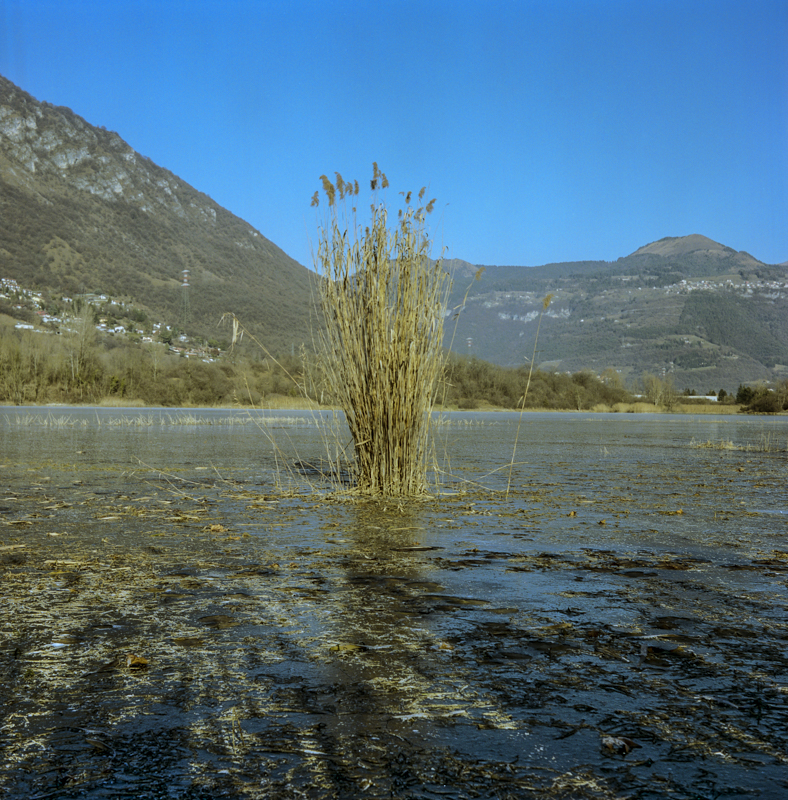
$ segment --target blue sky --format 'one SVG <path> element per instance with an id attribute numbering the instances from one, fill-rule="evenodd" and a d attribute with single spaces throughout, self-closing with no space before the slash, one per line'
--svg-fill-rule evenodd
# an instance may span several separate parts
<path id="1" fill-rule="evenodd" d="M 322 173 L 338 172 L 367 186 L 375 160 L 391 180 L 390 194 L 426 185 L 437 202 L 431 221 L 432 239 L 447 246 L 447 255 L 479 264 L 530 265 L 581 259 L 615 260 L 658 238 L 699 233 L 772 264 L 788 260 L 788 0 L 480 0 L 341 0 L 327 1 L 173 0 L 0 0 L 0 73 L 39 99 L 70 107 L 89 122 L 117 131 L 130 145 L 244 219 L 303 264 L 311 265 L 309 238 L 316 238 L 317 219 L 309 201 Z"/>

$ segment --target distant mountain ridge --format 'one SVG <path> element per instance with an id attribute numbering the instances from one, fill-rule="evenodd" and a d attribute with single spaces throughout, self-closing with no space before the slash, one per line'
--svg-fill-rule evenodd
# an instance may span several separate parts
<path id="1" fill-rule="evenodd" d="M 234 311 L 271 349 L 282 349 L 309 340 L 310 272 L 252 227 L 168 171 L 133 150 L 118 134 L 91 125 L 69 109 L 40 102 L 0 75 L 0 277 L 10 277 L 26 285 L 45 287 L 68 294 L 98 292 L 131 297 L 156 313 L 204 335 L 216 335 L 216 324 L 224 311 Z M 188 306 L 182 286 L 182 270 L 189 270 Z"/>
<path id="2" fill-rule="evenodd" d="M 38 101 L 0 75 L 0 275 L 26 286 L 67 294 L 94 292 L 129 298 L 159 318 L 206 337 L 218 337 L 216 325 L 223 312 L 232 311 L 275 353 L 311 342 L 312 274 L 251 226 L 167 170 L 134 151 L 118 134 L 89 124 L 71 110 Z M 646 371 L 673 376 L 677 385 L 703 391 L 713 388 L 735 389 L 738 383 L 788 377 L 788 270 L 785 265 L 769 265 L 699 234 L 659 239 L 614 262 L 592 260 L 527 267 L 487 265 L 476 281 L 480 266 L 456 258 L 444 263 L 455 276 L 451 307 L 464 309 L 447 320 L 445 342 L 457 351 L 501 364 L 521 365 L 530 359 L 544 296 L 554 295 L 540 326 L 536 363 L 562 371 L 617 369 L 630 382 Z M 183 270 L 188 270 L 188 293 L 184 292 Z"/>
<path id="3" fill-rule="evenodd" d="M 452 303 L 458 306 L 467 292 L 464 309 L 451 332 L 454 349 L 502 364 L 521 364 L 530 359 L 543 299 L 549 294 L 554 296 L 540 327 L 536 363 L 563 371 L 616 369 L 632 383 L 645 371 L 672 376 L 676 385 L 704 392 L 714 388 L 735 389 L 738 383 L 788 378 L 788 271 L 785 266 L 763 264 L 748 253 L 740 252 L 696 233 L 688 236 L 663 238 L 613 262 L 597 261 L 571 262 L 531 267 L 487 266 L 479 281 L 468 281 L 474 265 L 469 265 L 455 282 Z"/>

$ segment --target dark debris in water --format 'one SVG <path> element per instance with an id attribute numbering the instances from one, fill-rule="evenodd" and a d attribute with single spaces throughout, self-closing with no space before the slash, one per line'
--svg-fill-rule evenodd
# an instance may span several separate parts
<path id="1" fill-rule="evenodd" d="M 1 636 L 0 796 L 42 798 L 646 798 L 779 797 L 788 792 L 788 548 L 747 543 L 724 528 L 714 535 L 730 543 L 700 548 L 656 525 L 680 499 L 684 521 L 695 513 L 679 475 L 663 475 L 664 510 L 653 497 L 640 503 L 629 485 L 591 504 L 584 495 L 529 487 L 505 501 L 480 494 L 395 508 L 333 503 L 309 497 L 266 498 L 238 484 L 199 482 L 200 497 L 146 480 L 96 478 L 86 471 L 78 485 L 57 476 L 44 487 L 16 485 L 0 509 Z M 723 490 L 711 501 L 738 511 Z"/>

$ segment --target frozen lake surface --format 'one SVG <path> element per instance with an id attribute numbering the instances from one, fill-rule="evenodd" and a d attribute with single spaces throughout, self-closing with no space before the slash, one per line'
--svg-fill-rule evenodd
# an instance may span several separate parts
<path id="1" fill-rule="evenodd" d="M 0 408 L 0 565 L 5 601 L 0 612 L 0 704 L 0 794 L 38 798 L 367 797 L 782 797 L 788 792 L 788 417 L 565 414 L 448 414 L 436 428 L 436 463 L 442 477 L 434 499 L 402 502 L 352 502 L 333 495 L 319 475 L 293 469 L 295 462 L 317 463 L 335 437 L 329 414 L 216 410 Z M 508 497 L 509 464 L 519 424 L 518 445 Z"/>

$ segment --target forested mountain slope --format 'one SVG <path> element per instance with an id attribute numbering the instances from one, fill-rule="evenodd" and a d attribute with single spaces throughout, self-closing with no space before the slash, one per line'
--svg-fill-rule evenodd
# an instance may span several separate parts
<path id="1" fill-rule="evenodd" d="M 157 317 L 176 323 L 191 333 L 216 336 L 216 324 L 223 312 L 235 312 L 272 350 L 282 350 L 309 340 L 310 272 L 291 258 L 258 231 L 161 166 L 135 152 L 117 133 L 93 126 L 68 109 L 41 102 L 0 76 L 0 275 L 25 285 L 74 295 L 89 292 L 129 298 Z M 189 270 L 187 294 L 182 286 L 184 269 Z"/>
<path id="2" fill-rule="evenodd" d="M 460 306 L 467 290 L 467 299 L 454 331 L 454 349 L 502 364 L 522 364 L 531 358 L 543 299 L 552 293 L 552 300 L 542 319 L 535 362 L 564 371 L 617 369 L 629 380 L 648 372 L 673 376 L 676 387 L 703 391 L 722 388 L 735 389 L 737 384 L 788 377 L 788 268 L 768 265 L 698 234 L 682 237 L 669 237 L 650 244 L 614 262 L 595 261 L 553 264 L 536 267 L 486 267 L 478 282 L 471 279 L 476 267 L 468 264 L 454 280 L 453 305 Z"/>

